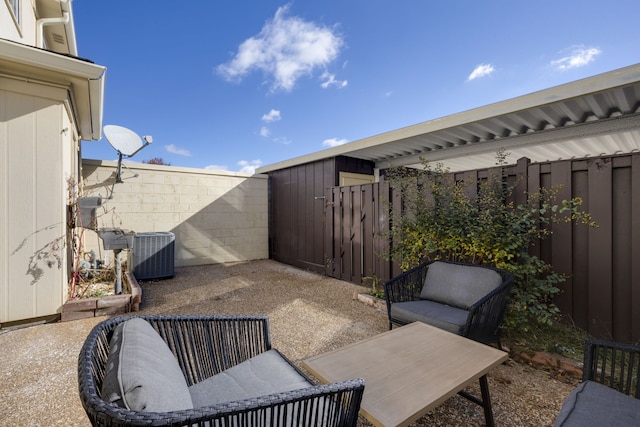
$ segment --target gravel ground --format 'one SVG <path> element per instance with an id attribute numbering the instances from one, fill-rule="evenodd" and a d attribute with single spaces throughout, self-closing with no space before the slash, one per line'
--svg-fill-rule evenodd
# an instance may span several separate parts
<path id="1" fill-rule="evenodd" d="M 144 295 L 140 313 L 211 314 L 264 314 L 269 315 L 273 346 L 297 363 L 304 359 L 378 334 L 387 330 L 386 312 L 373 308 L 353 299 L 354 292 L 363 291 L 362 287 L 311 273 L 272 261 L 265 260 L 244 263 L 177 268 L 175 279 L 141 283 Z M 105 318 L 96 318 L 63 323 L 41 325 L 20 329 L 0 330 L 0 424 L 19 426 L 88 426 L 77 393 L 77 356 L 84 339 L 92 327 Z M 510 360 L 488 374 L 496 426 L 541 426 L 552 425 L 563 400 L 574 386 L 554 378 L 553 374 Z M 456 395 L 412 426 L 484 426 L 483 409 Z M 479 396 L 479 387 L 475 384 L 467 390 Z M 363 419 L 361 426 L 371 425 Z"/>

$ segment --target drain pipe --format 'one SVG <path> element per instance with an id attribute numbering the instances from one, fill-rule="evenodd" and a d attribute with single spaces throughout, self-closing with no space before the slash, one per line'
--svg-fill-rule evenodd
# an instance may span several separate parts
<path id="1" fill-rule="evenodd" d="M 59 2 L 64 15 L 65 12 L 69 17 L 69 22 L 65 24 L 65 30 L 69 49 L 69 53 L 74 56 L 78 56 L 78 51 L 76 42 L 76 38 L 74 20 L 72 8 L 71 4 L 71 0 L 63 0 Z"/>
<path id="2" fill-rule="evenodd" d="M 68 44 L 69 54 L 77 57 L 77 49 L 75 37 L 75 32 L 73 22 L 71 18 L 72 11 L 71 10 L 70 0 L 62 0 L 60 3 L 62 11 L 62 17 L 52 18 L 43 18 L 36 21 L 36 46 L 40 48 L 44 48 L 44 43 L 43 30 L 45 26 L 62 24 L 65 28 L 65 32 Z"/>

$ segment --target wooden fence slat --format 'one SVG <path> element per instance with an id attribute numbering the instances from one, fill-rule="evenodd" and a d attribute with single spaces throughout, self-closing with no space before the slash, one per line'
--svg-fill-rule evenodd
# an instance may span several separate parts
<path id="1" fill-rule="evenodd" d="M 306 250 L 307 232 L 312 230 L 308 215 L 294 215 L 292 219 L 294 220 L 297 226 L 297 232 L 292 243 L 295 252 L 294 253 L 297 258 L 301 260 L 306 260 L 310 259 L 306 255 Z M 307 190 L 306 185 L 306 169 L 304 165 L 297 168 L 297 184 L 294 203 L 292 207 L 295 208 L 295 212 L 308 212 L 306 209 Z"/>
<path id="2" fill-rule="evenodd" d="M 515 172 L 516 180 L 514 190 L 514 203 L 517 205 L 526 203 L 527 192 L 528 176 L 528 172 L 530 161 L 528 158 L 522 158 L 517 161 Z"/>
<path id="3" fill-rule="evenodd" d="M 631 281 L 632 285 L 631 296 L 631 305 L 632 309 L 631 318 L 631 342 L 635 342 L 640 341 L 640 154 L 633 154 L 631 161 L 631 234 L 630 236 L 631 240 Z"/>
<path id="4" fill-rule="evenodd" d="M 528 171 L 528 180 L 526 184 L 526 188 L 528 193 L 532 193 L 538 191 L 541 187 L 541 171 L 540 164 L 534 164 L 529 166 Z M 529 247 L 529 251 L 532 256 L 541 257 L 541 249 L 540 244 L 537 244 L 530 248 Z"/>
<path id="5" fill-rule="evenodd" d="M 363 264 L 362 273 L 363 277 L 372 278 L 375 274 L 375 240 L 374 227 L 375 223 L 374 210 L 375 205 L 374 190 L 379 186 L 376 184 L 362 186 L 362 197 L 363 203 L 361 215 L 362 233 L 362 266 Z"/>
<path id="6" fill-rule="evenodd" d="M 325 191 L 325 186 L 323 182 L 320 165 L 316 163 L 311 170 L 313 174 L 312 187 L 313 185 L 313 201 L 312 199 L 314 216 L 313 225 L 313 232 L 311 235 L 311 241 L 306 244 L 313 249 L 311 254 L 313 262 L 319 266 L 318 272 L 322 273 L 326 265 L 325 254 L 325 242 L 326 228 L 325 230 L 326 217 L 325 206 L 327 201 Z M 322 235 L 322 239 L 318 238 Z"/>
<path id="7" fill-rule="evenodd" d="M 462 174 L 461 178 L 463 181 L 465 195 L 469 198 L 476 198 L 478 191 L 478 180 L 476 171 L 470 171 Z"/>
<path id="8" fill-rule="evenodd" d="M 331 197 L 332 203 L 331 210 L 333 218 L 332 231 L 332 238 L 330 243 L 332 256 L 331 261 L 331 269 L 333 277 L 341 278 L 342 267 L 341 262 L 342 225 L 341 223 L 342 211 L 342 200 L 341 196 L 342 194 L 339 188 L 334 188 L 331 193 Z"/>
<path id="9" fill-rule="evenodd" d="M 385 260 L 385 256 L 388 251 L 389 247 L 388 241 L 384 237 L 389 230 L 389 212 L 388 208 L 390 201 L 390 190 L 389 183 L 382 179 L 381 182 L 374 187 L 374 194 L 376 194 L 376 208 L 375 228 L 376 238 L 374 242 L 376 250 L 377 259 L 375 275 L 382 280 L 386 280 L 392 277 L 390 270 L 390 264 Z"/>
<path id="10" fill-rule="evenodd" d="M 344 224 L 346 212 L 345 211 L 345 207 L 344 192 L 339 189 L 338 192 L 338 196 L 336 213 L 338 216 L 335 223 L 335 227 L 338 228 L 336 237 L 334 241 L 335 249 L 335 265 L 334 270 L 337 277 L 342 279 L 344 276 Z"/>
<path id="11" fill-rule="evenodd" d="M 346 280 L 350 280 L 352 276 L 351 269 L 352 264 L 351 263 L 351 229 L 353 225 L 353 210 L 350 187 L 341 187 L 342 189 L 340 194 L 342 207 L 342 232 L 340 248 L 340 255 L 341 275 L 340 277 Z"/>
<path id="12" fill-rule="evenodd" d="M 556 272 L 566 275 L 566 280 L 559 285 L 561 292 L 557 297 L 555 302 L 560 309 L 565 312 L 573 312 L 572 304 L 574 291 L 573 286 L 572 255 L 572 228 L 570 223 L 552 224 L 552 243 L 551 264 Z M 570 162 L 558 162 L 552 164 L 551 171 L 551 185 L 561 187 L 558 191 L 557 201 L 572 199 L 572 174 Z"/>
<path id="13" fill-rule="evenodd" d="M 631 260 L 630 255 L 631 243 L 630 239 L 631 233 L 631 172 L 629 167 L 612 168 L 612 188 L 616 190 L 612 192 L 612 305 L 612 336 L 629 342 L 630 336 L 631 314 L 632 310 L 631 301 L 632 290 L 631 275 Z"/>
<path id="14" fill-rule="evenodd" d="M 589 318 L 588 305 L 589 296 L 587 291 L 589 279 L 589 236 L 590 232 L 589 228 L 584 225 L 574 224 L 573 237 L 573 255 L 572 259 L 573 283 L 574 291 L 572 297 L 572 311 L 562 313 L 570 316 L 577 326 L 587 330 L 590 324 Z M 574 170 L 572 177 L 573 185 L 573 196 L 582 198 L 584 203 L 582 207 L 588 211 L 589 202 L 588 169 L 585 168 L 580 170 Z"/>
<path id="15" fill-rule="evenodd" d="M 282 201 L 283 205 L 287 207 L 287 211 L 283 212 L 281 219 L 283 224 L 292 224 L 292 214 L 293 210 L 291 205 L 292 201 L 291 192 L 292 187 L 291 182 L 291 171 L 287 170 L 283 177 L 284 184 L 283 187 L 284 188 Z M 292 229 L 288 226 L 282 236 L 278 236 L 280 241 L 280 249 L 282 254 L 292 254 L 291 247 L 291 241 L 293 233 L 291 231 Z"/>
<path id="16" fill-rule="evenodd" d="M 351 186 L 349 190 L 352 204 L 351 209 L 351 221 L 350 238 L 351 262 L 350 281 L 354 283 L 362 283 L 361 281 L 363 276 L 362 263 L 362 223 L 361 219 L 362 215 L 362 193 L 361 186 Z"/>
<path id="17" fill-rule="evenodd" d="M 334 228 L 333 195 L 333 188 L 327 188 L 324 192 L 324 215 L 323 219 L 324 221 L 324 242 L 323 246 L 324 252 L 324 257 L 325 275 L 333 278 L 333 266 L 334 262 L 333 245 Z"/>
<path id="18" fill-rule="evenodd" d="M 598 337 L 612 337 L 613 330 L 612 325 L 612 263 L 611 259 L 612 247 L 611 200 L 612 176 L 611 159 L 597 159 L 589 163 L 589 184 L 590 200 L 588 209 L 600 227 L 596 229 L 591 229 L 589 235 L 589 276 L 588 289 L 589 331 Z"/>

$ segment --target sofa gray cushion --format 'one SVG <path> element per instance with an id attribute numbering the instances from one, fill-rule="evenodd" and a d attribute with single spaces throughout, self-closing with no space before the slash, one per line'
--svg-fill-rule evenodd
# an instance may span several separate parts
<path id="1" fill-rule="evenodd" d="M 609 427 L 620 426 L 640 426 L 640 400 L 617 391 L 595 381 L 585 381 L 573 390 L 565 400 L 553 427 L 576 427 L 605 426 Z"/>
<path id="2" fill-rule="evenodd" d="M 186 381 L 176 359 L 164 341 L 147 321 L 139 318 L 133 318 L 122 323 L 117 326 L 110 341 L 110 346 L 102 392 L 102 399 L 133 411 L 158 412 L 166 412 L 193 408 L 190 395 Z"/>
<path id="3" fill-rule="evenodd" d="M 475 303 L 495 289 L 503 282 L 499 273 L 494 270 L 478 266 L 459 265 L 436 261 L 429 266 L 420 298 L 435 301 L 464 309 L 468 309 Z"/>
<path id="4" fill-rule="evenodd" d="M 469 312 L 466 310 L 432 301 L 423 300 L 414 301 L 395 303 L 391 305 L 391 317 L 409 323 L 419 321 L 454 333 L 459 334 L 462 328 L 465 325 Z"/>
<path id="5" fill-rule="evenodd" d="M 313 386 L 301 375 L 275 350 L 269 350 L 189 387 L 192 401 L 195 408 L 261 396 Z"/>

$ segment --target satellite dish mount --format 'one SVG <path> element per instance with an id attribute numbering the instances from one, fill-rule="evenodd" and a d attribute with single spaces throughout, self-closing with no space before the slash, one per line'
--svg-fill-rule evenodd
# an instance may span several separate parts
<path id="1" fill-rule="evenodd" d="M 141 150 L 152 142 L 152 136 L 144 136 L 141 138 L 134 132 L 127 128 L 115 125 L 108 125 L 104 127 L 104 133 L 106 138 L 109 143 L 118 153 L 118 162 L 115 183 L 122 183 L 122 165 L 123 156 L 132 157 Z"/>

